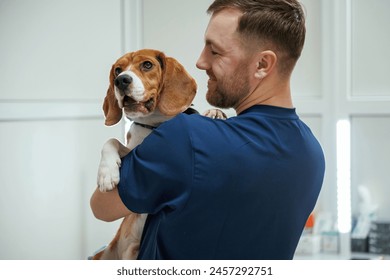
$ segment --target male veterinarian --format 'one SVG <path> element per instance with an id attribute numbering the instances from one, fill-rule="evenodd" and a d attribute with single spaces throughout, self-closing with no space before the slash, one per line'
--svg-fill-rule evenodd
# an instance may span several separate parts
<path id="1" fill-rule="evenodd" d="M 144 230 L 138 259 L 292 259 L 305 222 L 314 207 L 322 185 L 325 166 L 322 149 L 310 130 L 299 118 L 292 103 L 290 88 L 290 76 L 301 53 L 305 37 L 305 21 L 302 9 L 297 0 L 217 0 L 208 8 L 211 18 L 205 34 L 205 45 L 196 66 L 205 71 L 209 77 L 207 99 L 211 105 L 222 108 L 234 108 L 238 116 L 223 120 L 215 120 L 197 115 L 181 114 L 159 127 L 122 160 L 120 183 L 112 192 L 102 193 L 97 189 L 91 199 L 91 206 L 97 218 L 107 221 L 114 221 L 132 212 L 149 214 Z"/>

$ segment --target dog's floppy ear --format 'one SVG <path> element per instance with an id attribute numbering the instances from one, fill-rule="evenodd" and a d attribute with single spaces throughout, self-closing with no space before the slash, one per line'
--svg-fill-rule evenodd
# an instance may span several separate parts
<path id="1" fill-rule="evenodd" d="M 169 116 L 173 116 L 186 110 L 190 106 L 192 101 L 196 94 L 197 86 L 195 81 L 178 61 L 171 57 L 166 57 L 163 53 L 159 53 L 158 59 L 161 64 L 163 71 L 163 86 L 159 98 L 158 107 L 162 114 Z"/>
<path id="2" fill-rule="evenodd" d="M 113 65 L 109 75 L 110 84 L 108 88 L 106 96 L 104 100 L 103 106 L 103 110 L 105 115 L 105 125 L 110 126 L 117 124 L 121 119 L 122 117 L 122 109 L 119 107 L 118 102 L 115 96 L 114 87 L 114 69 L 115 65 Z"/>

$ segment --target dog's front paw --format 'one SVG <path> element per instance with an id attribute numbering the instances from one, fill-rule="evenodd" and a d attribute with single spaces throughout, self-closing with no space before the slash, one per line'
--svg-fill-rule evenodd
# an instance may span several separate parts
<path id="1" fill-rule="evenodd" d="M 119 170 L 119 169 L 121 162 L 119 158 L 117 159 L 106 159 L 102 158 L 98 170 L 97 184 L 101 192 L 105 192 L 113 190 L 118 184 L 120 179 Z"/>
<path id="2" fill-rule="evenodd" d="M 210 118 L 215 119 L 223 119 L 223 120 L 227 119 L 227 118 L 226 114 L 222 111 L 218 109 L 210 109 L 205 112 L 204 113 L 203 115 Z"/>

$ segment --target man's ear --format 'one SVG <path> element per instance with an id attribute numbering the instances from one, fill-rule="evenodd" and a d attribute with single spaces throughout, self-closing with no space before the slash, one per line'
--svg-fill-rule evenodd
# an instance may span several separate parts
<path id="1" fill-rule="evenodd" d="M 262 79 L 266 77 L 270 73 L 274 70 L 277 62 L 277 57 L 276 55 L 273 51 L 267 50 L 260 53 L 259 54 L 257 58 L 257 66 L 256 71 L 254 75 L 257 79 Z"/>

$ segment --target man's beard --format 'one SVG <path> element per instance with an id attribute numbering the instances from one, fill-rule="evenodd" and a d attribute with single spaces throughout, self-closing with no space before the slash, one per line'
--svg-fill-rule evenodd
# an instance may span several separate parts
<path id="1" fill-rule="evenodd" d="M 235 108 L 240 102 L 249 92 L 249 81 L 247 69 L 247 64 L 246 64 L 237 71 L 231 76 L 225 76 L 217 81 L 213 81 L 208 90 L 206 96 L 206 98 L 210 105 L 220 108 Z"/>

